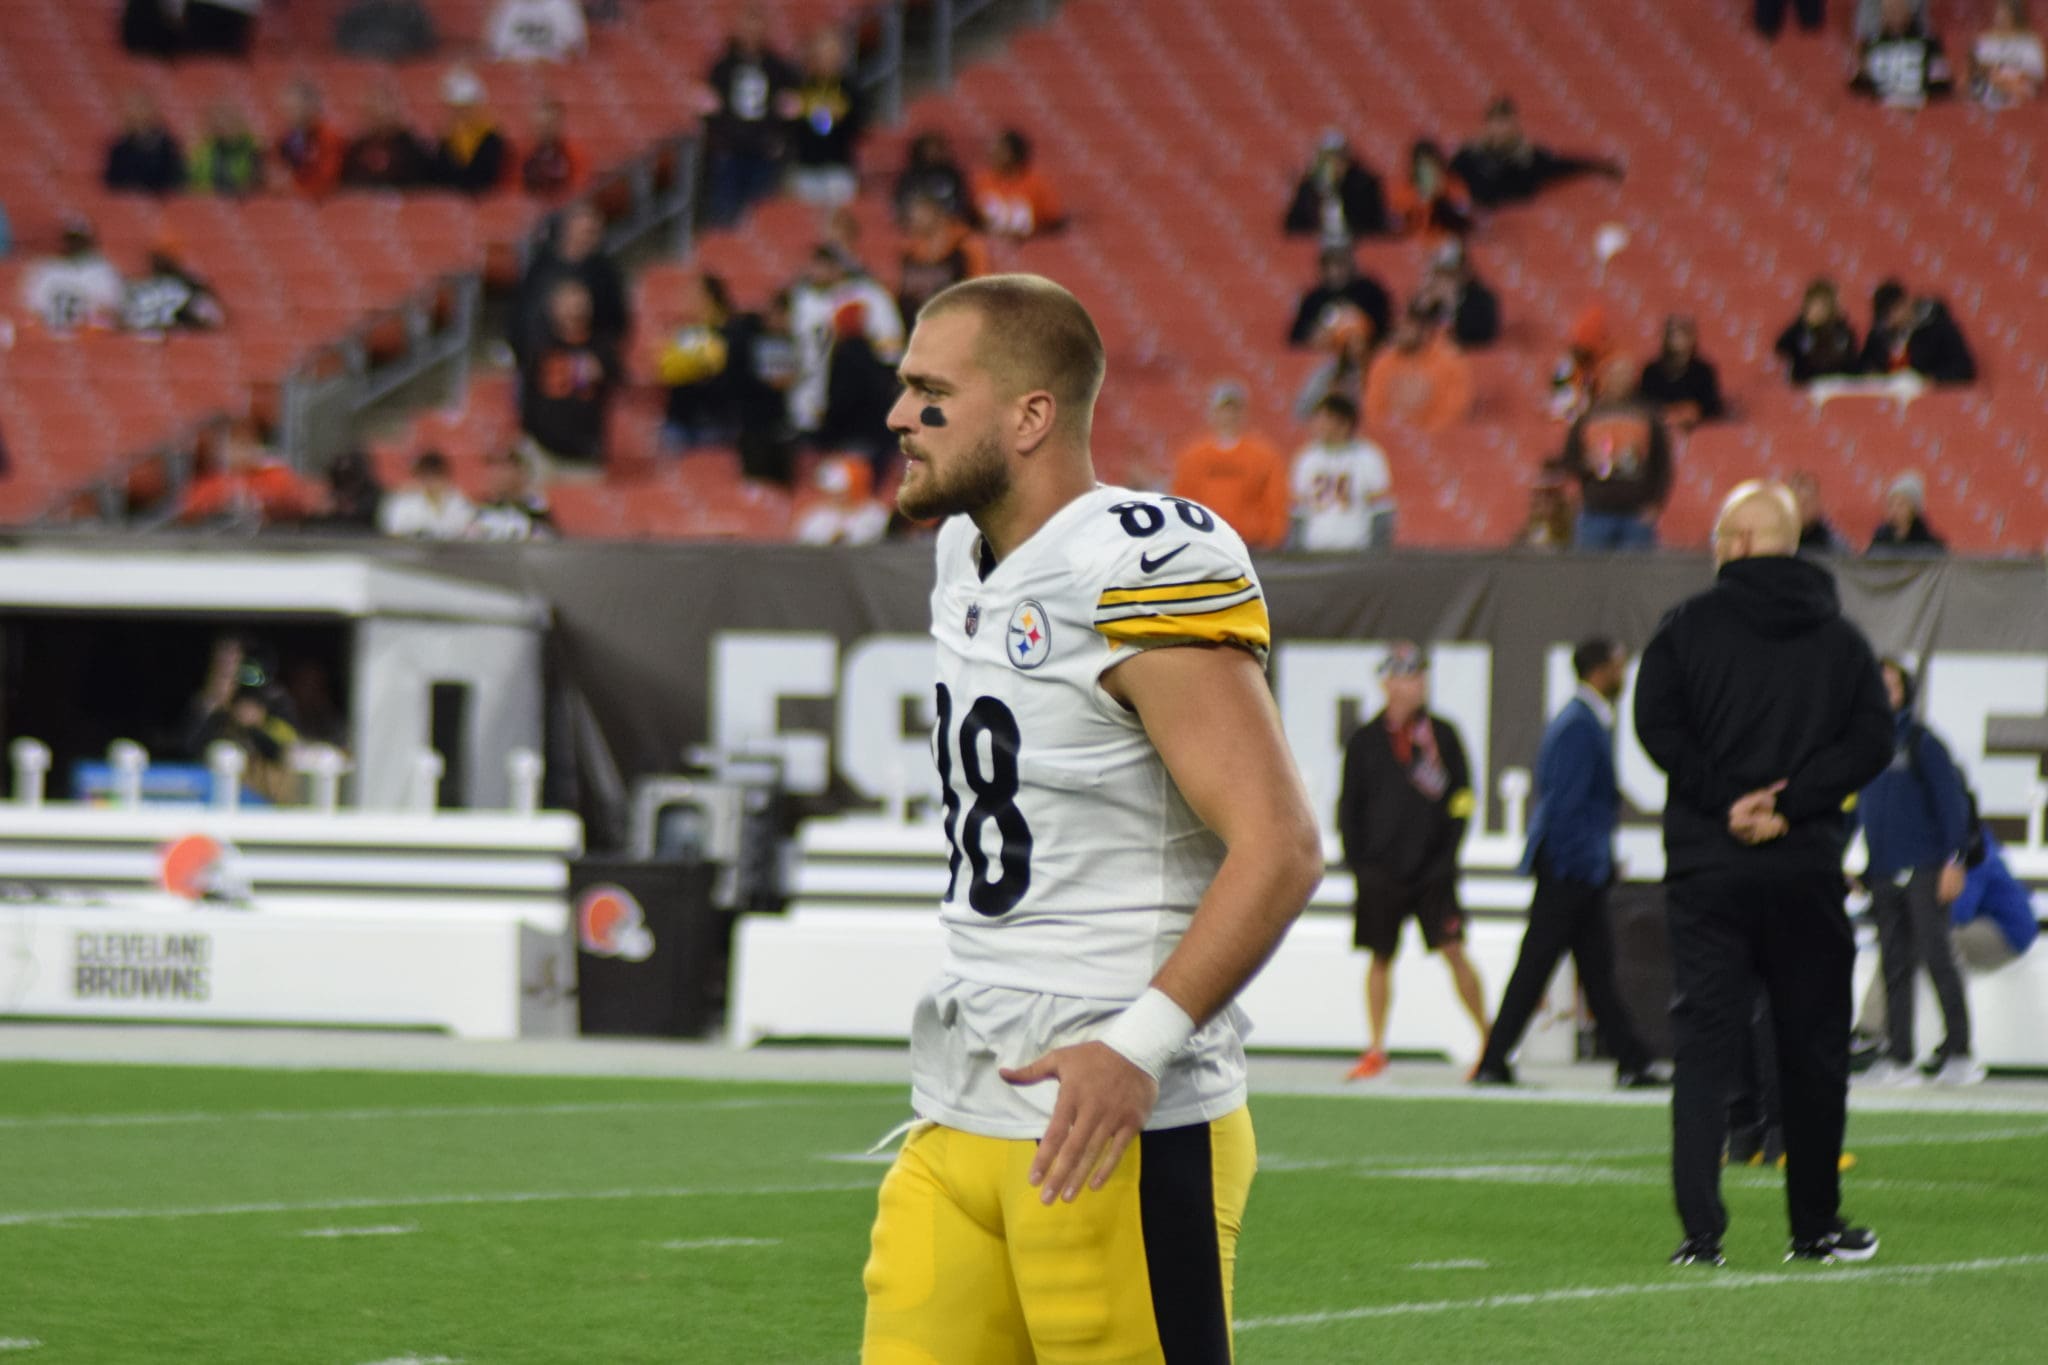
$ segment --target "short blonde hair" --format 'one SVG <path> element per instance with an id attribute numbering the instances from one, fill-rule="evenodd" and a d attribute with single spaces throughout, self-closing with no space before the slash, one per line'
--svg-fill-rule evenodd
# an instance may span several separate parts
<path id="1" fill-rule="evenodd" d="M 976 345 L 982 363 L 1020 393 L 1040 389 L 1050 392 L 1059 406 L 1061 423 L 1078 422 L 1086 429 L 1107 368 L 1103 339 L 1086 309 L 1072 293 L 1049 278 L 1028 274 L 998 274 L 966 280 L 940 291 L 918 311 L 919 320 L 965 309 L 977 313 L 985 324 Z"/>

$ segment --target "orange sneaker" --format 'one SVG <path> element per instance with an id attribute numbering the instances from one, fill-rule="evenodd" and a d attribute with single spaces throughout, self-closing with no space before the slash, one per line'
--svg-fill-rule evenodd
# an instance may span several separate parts
<path id="1" fill-rule="evenodd" d="M 1388 1057 L 1382 1049 L 1369 1049 L 1361 1054 L 1357 1062 L 1346 1075 L 1346 1079 L 1352 1081 L 1371 1079 L 1382 1075 L 1388 1066 Z"/>

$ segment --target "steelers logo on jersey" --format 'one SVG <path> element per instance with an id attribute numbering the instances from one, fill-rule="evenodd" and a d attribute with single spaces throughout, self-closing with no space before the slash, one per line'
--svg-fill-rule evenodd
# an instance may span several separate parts
<path id="1" fill-rule="evenodd" d="M 1042 665 L 1049 659 L 1051 651 L 1050 622 L 1044 609 L 1037 601 L 1027 600 L 1015 607 L 1009 622 L 1007 641 L 1007 654 L 1014 667 L 1029 671 Z"/>

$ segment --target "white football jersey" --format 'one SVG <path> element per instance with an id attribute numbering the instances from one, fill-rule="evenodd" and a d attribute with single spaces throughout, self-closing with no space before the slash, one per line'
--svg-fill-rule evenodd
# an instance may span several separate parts
<path id="1" fill-rule="evenodd" d="M 999 1080 L 997 1066 L 1021 1066 L 1054 1047 L 1087 1040 L 1145 988 L 1177 944 L 1226 851 L 1183 800 L 1138 718 L 1102 690 L 1102 675 L 1140 649 L 1200 642 L 1240 645 L 1263 659 L 1270 643 L 1267 609 L 1246 548 L 1236 533 L 1198 503 L 1100 486 L 1069 504 L 999 564 L 988 568 L 979 533 L 967 517 L 954 517 L 940 531 L 932 606 L 938 665 L 934 743 L 950 849 L 950 880 L 940 908 L 947 939 L 946 974 L 920 1004 L 911 1043 L 917 1107 L 921 1117 L 998 1137 L 1040 1137 L 1057 1094 L 1051 1085 L 1019 1089 Z M 1174 1127 L 1216 1118 L 1244 1102 L 1243 1017 L 1232 1007 L 1210 1022 L 1167 1068 L 1151 1127 Z"/>
<path id="2" fill-rule="evenodd" d="M 1312 443 L 1296 456 L 1290 477 L 1301 550 L 1330 551 L 1366 549 L 1373 545 L 1375 512 L 1381 508 L 1392 484 L 1385 455 L 1376 444 L 1360 439 L 1335 448 Z"/>

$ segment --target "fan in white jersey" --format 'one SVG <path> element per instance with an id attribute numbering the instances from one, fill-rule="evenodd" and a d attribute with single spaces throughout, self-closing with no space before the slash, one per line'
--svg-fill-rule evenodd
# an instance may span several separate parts
<path id="1" fill-rule="evenodd" d="M 118 319 L 125 297 L 125 284 L 118 270 L 100 253 L 91 229 L 81 221 L 66 222 L 60 255 L 35 262 L 27 269 L 22 282 L 23 303 L 53 330 L 66 331 L 88 326 L 112 326 Z"/>
<path id="2" fill-rule="evenodd" d="M 912 1029 L 914 1129 L 883 1187 L 866 1281 L 868 1365 L 974 1359 L 1227 1360 L 1234 1248 L 1254 1165 L 1236 994 L 1270 953 L 1322 874 L 1320 839 L 1262 672 L 1270 632 L 1263 593 L 1238 534 L 1197 503 L 1097 484 L 1088 442 L 1103 365 L 1101 337 L 1068 291 L 1037 276 L 989 276 L 946 289 L 923 308 L 900 369 L 904 390 L 888 419 L 909 462 L 898 505 L 912 519 L 947 518 L 938 539 L 932 632 L 937 645 L 934 744 L 950 850 L 944 970 L 918 1003 Z"/>
<path id="3" fill-rule="evenodd" d="M 870 276 L 849 269 L 835 247 L 821 246 L 815 250 L 804 279 L 791 293 L 791 330 L 797 346 L 798 373 L 787 399 L 792 422 L 800 432 L 815 432 L 827 408 L 831 354 L 841 311 L 855 306 L 860 310 L 859 327 L 880 359 L 891 364 L 903 348 L 903 322 L 894 297 Z"/>
<path id="4" fill-rule="evenodd" d="M 1295 456 L 1290 476 L 1295 518 L 1294 547 L 1311 551 L 1353 551 L 1388 545 L 1392 540 L 1394 508 L 1387 457 L 1377 445 L 1357 436 L 1358 410 L 1350 398 L 1333 393 L 1318 401 L 1311 414 L 1314 439 Z"/>

